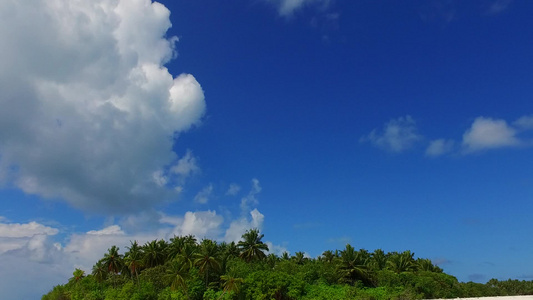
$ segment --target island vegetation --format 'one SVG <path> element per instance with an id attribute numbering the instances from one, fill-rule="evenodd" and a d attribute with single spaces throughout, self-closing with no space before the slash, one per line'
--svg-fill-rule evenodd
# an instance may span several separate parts
<path id="1" fill-rule="evenodd" d="M 328 250 L 316 258 L 307 257 L 304 252 L 284 253 L 280 256 L 268 252 L 268 246 L 262 241 L 263 235 L 256 229 L 251 229 L 244 234 L 238 243 L 221 243 L 208 239 L 198 240 L 193 236 L 175 236 L 168 241 L 154 240 L 140 245 L 134 240 L 122 255 L 118 246 L 111 246 L 99 261 L 95 263 L 90 274 L 76 268 L 67 284 L 55 286 L 42 300 L 106 300 L 125 299 L 152 300 L 201 299 L 320 299 L 328 300 L 343 299 L 421 299 L 533 294 L 533 282 L 514 280 L 500 281 L 493 278 L 485 284 L 470 282 L 459 282 L 455 277 L 445 273 L 429 259 L 415 257 L 413 252 L 409 251 L 387 253 L 380 249 L 370 252 L 364 249 L 357 250 L 349 244 L 342 250 Z"/>

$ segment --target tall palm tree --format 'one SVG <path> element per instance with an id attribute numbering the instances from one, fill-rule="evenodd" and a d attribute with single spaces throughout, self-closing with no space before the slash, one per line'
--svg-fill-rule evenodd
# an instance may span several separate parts
<path id="1" fill-rule="evenodd" d="M 223 282 L 224 282 L 223 287 L 223 292 L 218 299 L 222 299 L 225 293 L 232 293 L 230 292 L 238 293 L 240 289 L 240 287 L 243 283 L 245 281 L 241 278 L 236 278 L 229 275 L 224 275 L 220 277 Z"/>
<path id="2" fill-rule="evenodd" d="M 329 263 L 333 262 L 334 258 L 335 258 L 335 254 L 330 250 L 327 250 L 322 253 L 323 260 Z"/>
<path id="3" fill-rule="evenodd" d="M 433 264 L 431 260 L 430 259 L 426 259 L 418 258 L 415 263 L 416 265 L 416 269 L 420 271 L 427 271 L 431 272 L 442 273 L 443 270 L 439 267 Z"/>
<path id="4" fill-rule="evenodd" d="M 376 249 L 371 255 L 370 262 L 370 266 L 375 270 L 380 270 L 384 269 L 387 265 L 387 263 L 388 255 L 381 249 Z"/>
<path id="5" fill-rule="evenodd" d="M 123 264 L 122 256 L 118 252 L 119 248 L 117 246 L 113 245 L 104 256 L 103 261 L 103 262 L 106 267 L 108 272 L 114 275 L 118 274 L 122 268 Z M 115 286 L 115 276 L 113 276 L 113 283 Z"/>
<path id="6" fill-rule="evenodd" d="M 358 280 L 368 283 L 370 281 L 367 265 L 368 262 L 363 252 L 357 251 L 349 244 L 346 244 L 345 250 L 341 251 L 340 258 L 340 262 L 339 269 L 342 273 L 345 280 L 350 283 L 354 283 Z"/>
<path id="7" fill-rule="evenodd" d="M 150 241 L 152 242 L 147 242 L 142 248 L 143 254 L 144 252 L 143 261 L 145 267 L 149 268 L 161 265 L 165 262 L 166 257 L 165 248 L 163 248 L 161 243 L 156 240 Z"/>
<path id="8" fill-rule="evenodd" d="M 292 258 L 295 263 L 299 265 L 303 265 L 305 263 L 306 259 L 304 252 L 296 252 L 294 256 Z"/>
<path id="9" fill-rule="evenodd" d="M 187 279 L 189 276 L 189 270 L 186 266 L 181 263 L 176 259 L 175 259 L 170 262 L 169 267 L 166 272 L 165 279 L 170 282 L 171 290 L 181 290 L 185 293 L 188 299 L 188 294 Z"/>
<path id="10" fill-rule="evenodd" d="M 197 240 L 194 235 L 188 235 L 184 237 L 184 240 L 185 244 L 188 244 L 192 246 L 196 246 L 197 244 Z"/>
<path id="11" fill-rule="evenodd" d="M 139 282 L 139 271 L 140 269 L 143 265 L 143 253 L 141 247 L 138 245 L 137 241 L 132 242 L 130 241 L 131 245 L 130 247 L 126 247 L 130 250 L 129 251 L 125 253 L 124 261 L 126 266 L 128 267 L 132 275 L 135 275 L 137 279 L 138 284 Z"/>
<path id="12" fill-rule="evenodd" d="M 174 237 L 170 239 L 170 243 L 168 247 L 168 258 L 172 259 L 176 257 L 181 251 L 185 244 L 185 238 L 182 236 L 174 236 Z"/>
<path id="13" fill-rule="evenodd" d="M 101 282 L 107 278 L 107 276 L 108 272 L 104 262 L 103 259 L 101 259 L 93 266 L 92 270 L 92 274 L 95 278 L 97 282 Z"/>
<path id="14" fill-rule="evenodd" d="M 82 270 L 78 268 L 77 267 L 73 273 L 73 278 L 76 283 L 80 282 L 78 281 L 80 280 L 85 276 L 85 272 Z"/>
<path id="15" fill-rule="evenodd" d="M 226 247 L 225 251 L 229 258 L 231 258 L 238 257 L 240 253 L 239 249 L 236 243 L 232 241 L 232 242 L 226 245 Z"/>
<path id="16" fill-rule="evenodd" d="M 208 288 L 209 280 L 209 270 L 216 271 L 220 271 L 220 264 L 218 260 L 217 261 L 218 249 L 217 244 L 210 240 L 206 239 L 202 241 L 200 247 L 200 251 L 193 256 L 195 257 L 194 264 L 199 268 L 199 272 L 204 274 L 205 278 L 206 289 Z"/>
<path id="17" fill-rule="evenodd" d="M 246 261 L 246 262 L 250 262 L 254 260 L 260 260 L 264 259 L 267 255 L 262 251 L 267 251 L 269 250 L 268 246 L 261 241 L 264 236 L 263 234 L 260 234 L 258 229 L 251 229 L 242 235 L 242 240 L 238 242 L 238 247 L 241 251 L 240 257 Z"/>
<path id="18" fill-rule="evenodd" d="M 169 246 L 169 245 L 167 241 L 163 239 L 157 241 L 159 251 L 162 252 L 163 256 L 162 261 L 163 259 L 163 264 L 168 254 Z"/>
<path id="19" fill-rule="evenodd" d="M 414 255 L 415 254 L 408 250 L 401 253 L 393 253 L 389 258 L 387 262 L 387 267 L 391 270 L 397 273 L 407 272 L 411 272 L 416 270 L 416 264 L 414 259 Z"/>
<path id="20" fill-rule="evenodd" d="M 274 253 L 270 253 L 266 258 L 266 263 L 267 263 L 269 267 L 273 269 L 276 265 L 279 260 L 279 259 Z"/>
<path id="21" fill-rule="evenodd" d="M 196 247 L 190 244 L 185 244 L 181 251 L 176 257 L 176 259 L 188 269 L 192 268 L 194 264 L 195 257 L 196 251 Z"/>

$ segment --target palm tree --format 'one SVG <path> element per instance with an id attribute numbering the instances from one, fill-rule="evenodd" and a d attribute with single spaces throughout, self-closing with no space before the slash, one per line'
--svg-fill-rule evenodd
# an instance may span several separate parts
<path id="1" fill-rule="evenodd" d="M 416 269 L 420 271 L 426 271 L 433 272 L 442 273 L 442 269 L 439 267 L 434 265 L 430 259 L 426 259 L 418 258 L 415 263 L 416 263 Z"/>
<path id="2" fill-rule="evenodd" d="M 259 229 L 251 229 L 242 235 L 242 240 L 238 242 L 238 247 L 241 251 L 240 257 L 247 262 L 251 262 L 253 260 L 263 260 L 266 256 L 264 252 L 269 250 L 268 246 L 261 241 L 264 236 L 263 234 L 259 234 Z"/>
<path id="3" fill-rule="evenodd" d="M 225 251 L 228 257 L 231 258 L 238 257 L 240 253 L 239 249 L 236 243 L 232 241 L 232 242 L 226 245 Z"/>
<path id="4" fill-rule="evenodd" d="M 266 258 L 266 263 L 273 269 L 278 261 L 279 261 L 279 259 L 274 253 L 270 253 Z"/>
<path id="5" fill-rule="evenodd" d="M 154 267 L 158 265 L 162 265 L 165 261 L 166 256 L 165 249 L 161 243 L 156 240 L 146 243 L 142 248 L 142 250 L 144 253 L 143 262 L 145 267 L 149 268 Z"/>
<path id="6" fill-rule="evenodd" d="M 292 258 L 296 264 L 301 265 L 303 265 L 305 263 L 306 259 L 304 252 L 296 252 L 295 254 Z"/>
<path id="7" fill-rule="evenodd" d="M 164 263 L 166 256 L 167 258 L 169 245 L 164 239 L 160 239 L 162 240 L 158 240 L 158 243 L 157 241 L 159 251 L 162 252 L 163 256 L 162 261 L 163 259 L 163 263 Z"/>
<path id="8" fill-rule="evenodd" d="M 387 262 L 387 267 L 391 270 L 397 273 L 407 272 L 411 272 L 416 270 L 416 264 L 414 259 L 414 255 L 415 254 L 408 250 L 401 253 L 393 253 L 389 258 Z"/>
<path id="9" fill-rule="evenodd" d="M 73 273 L 73 278 L 76 283 L 80 282 L 78 281 L 80 280 L 85 276 L 85 272 L 82 270 L 78 268 L 77 267 Z"/>
<path id="10" fill-rule="evenodd" d="M 223 287 L 223 292 L 218 299 L 222 299 L 225 293 L 232 293 L 230 292 L 238 293 L 240 289 L 240 287 L 244 281 L 242 278 L 236 278 L 229 275 L 224 275 L 220 277 L 223 282 L 224 282 Z"/>
<path id="11" fill-rule="evenodd" d="M 334 258 L 335 258 L 335 254 L 330 250 L 327 250 L 322 253 L 323 260 L 329 263 L 333 262 Z"/>
<path id="12" fill-rule="evenodd" d="M 172 259 L 176 257 L 181 251 L 185 244 L 185 238 L 181 236 L 174 236 L 174 237 L 170 239 L 170 243 L 168 247 L 168 258 Z"/>
<path id="13" fill-rule="evenodd" d="M 119 273 L 122 268 L 123 264 L 122 257 L 123 256 L 118 253 L 119 248 L 117 246 L 113 245 L 104 256 L 103 261 L 103 262 L 106 267 L 108 272 L 113 274 L 115 275 Z M 115 278 L 113 275 L 113 282 L 115 286 Z"/>
<path id="14" fill-rule="evenodd" d="M 364 253 L 357 251 L 349 244 L 346 244 L 345 250 L 341 251 L 339 269 L 342 273 L 345 280 L 351 283 L 354 283 L 358 280 L 368 283 L 369 281 L 369 274 L 367 268 L 367 264 L 368 260 L 365 257 Z"/>
<path id="15" fill-rule="evenodd" d="M 188 244 L 192 246 L 196 246 L 197 244 L 197 240 L 194 235 L 188 235 L 184 237 L 184 243 L 187 244 Z"/>
<path id="16" fill-rule="evenodd" d="M 370 262 L 370 266 L 375 270 L 380 270 L 384 269 L 387 265 L 387 261 L 388 257 L 382 249 L 376 249 L 371 255 Z"/>
<path id="17" fill-rule="evenodd" d="M 281 259 L 284 260 L 290 260 L 290 254 L 286 251 L 285 250 L 282 254 L 282 255 Z"/>
<path id="18" fill-rule="evenodd" d="M 199 269 L 199 271 L 205 275 L 205 279 L 206 289 L 208 288 L 209 278 L 209 271 L 211 270 L 216 271 L 220 270 L 220 264 L 216 257 L 218 253 L 218 248 L 216 243 L 210 240 L 206 239 L 201 242 L 200 248 L 200 252 L 194 255 L 195 258 L 194 263 Z"/>
<path id="19" fill-rule="evenodd" d="M 138 244 L 137 241 L 131 242 L 130 240 L 131 246 L 126 248 L 130 249 L 128 250 L 130 251 L 126 252 L 124 260 L 125 264 L 129 269 L 132 275 L 135 274 L 135 275 L 139 284 L 139 270 L 143 265 L 143 253 L 141 248 Z"/>
<path id="20" fill-rule="evenodd" d="M 103 259 L 101 259 L 93 266 L 92 270 L 92 274 L 95 278 L 97 282 L 101 282 L 107 278 L 107 276 L 108 272 L 104 263 Z"/>
<path id="21" fill-rule="evenodd" d="M 174 259 L 171 262 L 169 267 L 166 272 L 165 279 L 169 282 L 171 286 L 171 290 L 177 290 L 181 289 L 187 296 L 188 292 L 188 289 L 186 280 L 189 276 L 189 270 L 186 265 L 181 264 L 178 260 Z"/>
<path id="22" fill-rule="evenodd" d="M 190 244 L 185 244 L 181 251 L 177 256 L 176 254 L 176 259 L 182 264 L 184 264 L 187 269 L 191 269 L 194 264 L 195 255 L 196 251 L 196 247 Z"/>

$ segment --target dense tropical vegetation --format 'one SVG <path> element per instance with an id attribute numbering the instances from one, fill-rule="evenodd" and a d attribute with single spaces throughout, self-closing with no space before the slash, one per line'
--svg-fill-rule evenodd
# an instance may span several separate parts
<path id="1" fill-rule="evenodd" d="M 533 294 L 533 282 L 513 280 L 501 281 L 493 279 L 484 284 L 470 282 L 461 283 L 454 277 L 445 273 L 428 259 L 416 258 L 411 251 L 385 253 L 381 248 L 370 252 L 364 249 L 357 250 L 349 244 L 342 250 L 327 250 L 317 258 L 309 258 L 302 252 L 297 252 L 293 255 L 286 253 L 280 256 L 268 252 L 268 246 L 262 241 L 263 235 L 254 228 L 244 234 L 238 243 L 220 243 L 207 239 L 199 241 L 193 236 L 178 236 L 168 240 L 155 240 L 139 246 L 134 240 L 123 255 L 117 246 L 112 246 L 93 267 L 91 275 L 77 268 L 67 284 L 55 286 L 48 294 L 43 296 L 42 300 L 81 300 L 136 299 L 151 300 L 202 299 L 357 299 L 405 299 L 446 298 Z"/>

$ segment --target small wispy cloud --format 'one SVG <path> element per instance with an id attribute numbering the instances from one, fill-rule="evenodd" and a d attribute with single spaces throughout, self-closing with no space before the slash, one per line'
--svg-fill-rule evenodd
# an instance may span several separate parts
<path id="1" fill-rule="evenodd" d="M 462 145 L 465 153 L 470 153 L 488 149 L 492 149 L 506 147 L 512 147 L 521 145 L 521 141 L 517 137 L 517 130 L 508 124 L 505 120 L 481 117 L 477 117 L 474 121 L 471 127 L 463 135 Z"/>
<path id="2" fill-rule="evenodd" d="M 435 157 L 443 155 L 452 152 L 455 144 L 456 143 L 452 140 L 442 139 L 438 139 L 430 142 L 430 143 L 426 150 L 425 155 L 429 157 Z"/>
<path id="3" fill-rule="evenodd" d="M 331 0 L 264 0 L 276 6 L 278 11 L 279 15 L 286 17 L 291 16 L 297 11 L 307 6 L 313 6 L 323 10 L 331 5 Z"/>
<path id="4" fill-rule="evenodd" d="M 241 204 L 240 206 L 243 213 L 247 213 L 250 209 L 250 206 L 254 206 L 258 204 L 259 202 L 257 198 L 256 199 L 256 195 L 260 193 L 262 189 L 261 187 L 258 179 L 254 178 L 253 180 L 252 178 L 252 186 L 250 192 L 246 196 L 241 199 Z"/>
<path id="5" fill-rule="evenodd" d="M 532 130 L 533 128 L 533 115 L 528 115 L 530 116 L 523 116 L 518 119 L 514 122 L 513 123 L 514 126 L 521 130 Z"/>
<path id="6" fill-rule="evenodd" d="M 212 196 L 213 190 L 213 186 L 214 185 L 210 184 L 209 185 L 205 187 L 199 192 L 198 192 L 194 198 L 194 202 L 202 204 L 204 204 L 208 202 Z"/>
<path id="7" fill-rule="evenodd" d="M 200 172 L 200 169 L 198 165 L 196 157 L 193 154 L 191 150 L 187 150 L 186 154 L 176 162 L 176 164 L 171 167 L 170 170 L 171 173 L 179 176 L 181 180 L 191 176 Z"/>
<path id="8" fill-rule="evenodd" d="M 234 196 L 238 194 L 241 189 L 241 188 L 238 184 L 232 183 L 229 186 L 228 190 L 226 191 L 225 195 L 230 196 Z"/>
<path id="9" fill-rule="evenodd" d="M 349 244 L 352 240 L 351 238 L 346 236 L 342 236 L 342 237 L 331 238 L 326 241 L 329 243 L 339 244 L 346 245 L 344 244 Z"/>
<path id="10" fill-rule="evenodd" d="M 388 151 L 397 153 L 405 151 L 413 147 L 416 143 L 422 139 L 422 137 L 418 132 L 415 121 L 411 116 L 407 115 L 407 116 L 391 120 L 383 125 L 383 130 L 374 129 L 367 135 L 360 138 L 360 142 L 369 142 L 377 147 Z"/>
<path id="11" fill-rule="evenodd" d="M 441 138 L 430 140 L 426 147 L 425 154 L 426 157 L 437 157 L 445 155 L 467 155 L 484 151 L 503 148 L 524 148 L 533 146 L 533 139 L 531 135 L 533 131 L 533 115 L 524 115 L 511 122 L 502 119 L 480 116 L 474 119 L 473 123 L 465 131 L 459 141 L 453 139 Z M 396 153 L 404 152 L 412 148 L 419 143 L 423 143 L 426 138 L 419 133 L 414 119 L 411 116 L 407 115 L 386 122 L 381 129 L 376 128 L 367 135 L 361 137 L 359 141 L 362 143 L 368 142 L 377 147 L 383 150 Z"/>
<path id="12" fill-rule="evenodd" d="M 485 13 L 489 15 L 493 15 L 501 13 L 507 10 L 511 4 L 512 4 L 513 0 L 497 0 L 490 3 L 485 12 Z"/>

